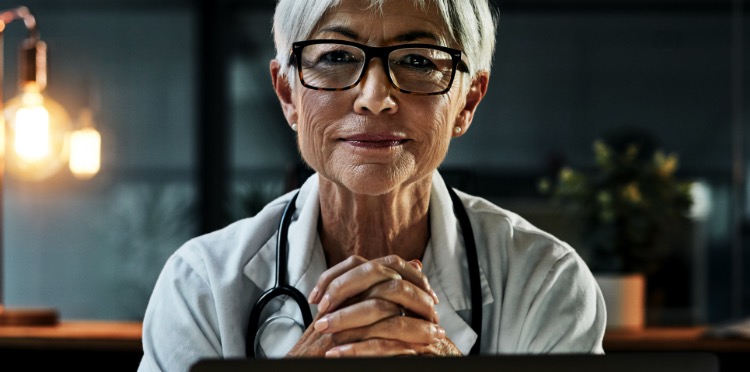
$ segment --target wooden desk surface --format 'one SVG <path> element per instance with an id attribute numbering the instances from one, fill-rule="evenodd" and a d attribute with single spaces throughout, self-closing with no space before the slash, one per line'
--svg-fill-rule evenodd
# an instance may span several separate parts
<path id="1" fill-rule="evenodd" d="M 705 351 L 721 353 L 725 352 L 736 353 L 734 352 L 750 353 L 750 339 L 704 337 L 705 327 L 655 327 L 638 331 L 616 330 L 608 330 L 605 334 L 603 345 L 605 351 Z"/>
<path id="2" fill-rule="evenodd" d="M 35 327 L 0 326 L 0 347 L 44 349 L 74 349 L 142 352 L 142 324 L 138 322 L 82 321 L 64 321 L 55 326 Z M 705 327 L 655 327 L 638 331 L 618 330 L 607 330 L 604 340 L 604 351 L 682 351 L 686 350 L 697 351 L 750 353 L 750 339 L 737 339 L 704 337 Z"/>
<path id="3" fill-rule="evenodd" d="M 141 335 L 142 324 L 138 322 L 79 321 L 64 321 L 54 326 L 0 326 L 0 347 L 52 349 L 120 350 L 125 351 L 142 351 Z"/>

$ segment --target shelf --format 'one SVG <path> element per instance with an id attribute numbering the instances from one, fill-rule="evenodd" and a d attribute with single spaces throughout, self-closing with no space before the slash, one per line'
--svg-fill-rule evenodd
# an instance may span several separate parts
<path id="1" fill-rule="evenodd" d="M 142 326 L 140 322 L 75 321 L 74 321 L 65 321 L 53 326 L 0 326 L 0 348 L 28 348 L 49 350 L 54 349 L 67 349 L 142 352 L 141 333 Z"/>
<path id="2" fill-rule="evenodd" d="M 605 334 L 603 343 L 605 352 L 636 351 L 704 351 L 716 353 L 750 353 L 750 339 L 705 337 L 706 327 L 656 327 L 637 331 L 619 330 L 608 330 Z"/>

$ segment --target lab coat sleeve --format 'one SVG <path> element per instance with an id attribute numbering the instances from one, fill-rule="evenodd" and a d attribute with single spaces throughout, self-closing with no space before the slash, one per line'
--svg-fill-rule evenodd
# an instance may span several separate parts
<path id="1" fill-rule="evenodd" d="M 594 278 L 588 268 L 579 256 L 572 251 L 557 260 L 547 273 L 530 305 L 524 324 L 521 342 L 527 344 L 527 351 L 543 353 L 569 353 L 588 352 L 598 354 L 603 354 L 602 343 L 606 320 L 606 315 L 603 298 Z"/>
<path id="2" fill-rule="evenodd" d="M 191 365 L 202 357 L 218 357 L 221 351 L 217 314 L 209 285 L 198 267 L 181 255 L 178 253 L 170 257 L 157 280 L 144 318 L 143 339 L 144 354 L 138 371 L 188 371 Z"/>

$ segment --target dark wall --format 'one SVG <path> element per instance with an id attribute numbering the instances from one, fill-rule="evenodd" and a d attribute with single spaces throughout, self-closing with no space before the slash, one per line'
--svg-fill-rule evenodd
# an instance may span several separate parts
<path id="1" fill-rule="evenodd" d="M 249 212 L 239 207 L 251 188 L 262 189 L 258 200 L 280 193 L 299 169 L 299 156 L 271 88 L 267 64 L 274 54 L 270 30 L 273 1 L 219 2 L 210 22 L 205 19 L 207 2 L 166 0 L 156 1 L 37 0 L 25 2 L 37 16 L 41 31 L 50 48 L 50 94 L 74 114 L 94 96 L 104 149 L 102 173 L 90 181 L 76 181 L 66 174 L 35 184 L 8 179 L 5 198 L 5 300 L 6 304 L 56 306 L 64 318 L 139 319 L 164 258 L 186 240 L 210 225 L 200 208 L 213 207 L 230 220 Z M 747 128 L 749 99 L 741 96 L 739 111 L 732 86 L 748 87 L 748 62 L 733 70 L 735 30 L 729 1 L 656 1 L 501 1 L 498 44 L 488 93 L 468 134 L 453 143 L 443 169 L 464 190 L 485 196 L 564 236 L 559 215 L 544 204 L 535 187 L 538 180 L 565 164 L 584 168 L 592 166 L 591 142 L 621 132 L 644 133 L 665 151 L 680 154 L 679 175 L 704 182 L 708 205 L 688 235 L 692 238 L 675 252 L 689 290 L 659 322 L 721 321 L 737 315 L 736 304 L 741 299 L 744 314 L 750 313 L 750 296 L 739 293 L 737 283 L 734 206 L 747 215 L 748 204 L 733 195 L 737 184 L 732 177 L 735 154 L 733 124 L 742 112 L 742 128 Z M 15 74 L 14 47 L 23 36 L 23 27 L 13 26 L 6 31 L 6 74 Z M 218 154 L 226 163 L 226 183 L 215 184 L 201 169 L 217 166 L 210 159 Z M 16 90 L 12 76 L 5 79 L 6 98 Z M 742 154 L 742 169 L 747 169 L 749 151 Z M 750 27 L 744 27 L 740 36 L 750 41 Z M 207 114 L 221 109 L 221 120 Z M 222 45 L 205 44 L 225 37 Z M 212 140 L 205 133 L 220 134 Z"/>

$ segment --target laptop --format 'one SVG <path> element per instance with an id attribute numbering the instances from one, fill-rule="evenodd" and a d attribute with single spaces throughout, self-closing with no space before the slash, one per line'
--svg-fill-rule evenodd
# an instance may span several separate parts
<path id="1" fill-rule="evenodd" d="M 515 372 L 603 372 L 665 372 L 669 371 L 692 372 L 719 372 L 719 360 L 715 354 L 704 352 L 629 352 L 603 355 L 585 354 L 506 355 L 490 356 L 440 357 L 345 358 L 341 359 L 310 358 L 294 359 L 204 359 L 193 365 L 189 372 L 237 372 L 242 371 L 265 372 L 341 372 L 345 371 L 368 372 L 384 371 L 391 372 L 414 372 L 418 371 L 441 372 L 467 372 L 490 371 Z"/>

